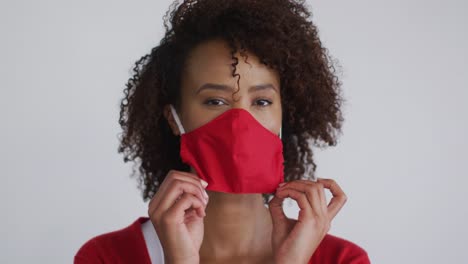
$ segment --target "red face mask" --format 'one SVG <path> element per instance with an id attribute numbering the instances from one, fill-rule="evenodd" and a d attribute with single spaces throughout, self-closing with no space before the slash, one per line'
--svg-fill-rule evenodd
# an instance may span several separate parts
<path id="1" fill-rule="evenodd" d="M 175 110 L 171 104 L 172 113 L 181 133 L 180 155 L 183 162 L 193 167 L 200 178 L 208 182 L 207 190 L 231 193 L 274 193 L 279 183 L 284 182 L 283 146 L 280 136 L 273 133 L 256 120 L 248 111 L 238 108 L 234 108 L 226 111 L 206 124 L 186 133 Z"/>

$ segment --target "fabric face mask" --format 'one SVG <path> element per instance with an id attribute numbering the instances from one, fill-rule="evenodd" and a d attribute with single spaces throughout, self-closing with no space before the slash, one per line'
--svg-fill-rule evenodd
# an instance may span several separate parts
<path id="1" fill-rule="evenodd" d="M 226 111 L 209 122 L 191 131 L 186 133 L 172 104 L 171 110 L 181 134 L 180 155 L 183 162 L 193 167 L 200 178 L 208 182 L 207 190 L 230 193 L 274 193 L 279 183 L 284 182 L 284 170 L 283 145 L 280 137 L 267 129 L 260 123 L 246 110 L 238 108 L 234 108 Z"/>

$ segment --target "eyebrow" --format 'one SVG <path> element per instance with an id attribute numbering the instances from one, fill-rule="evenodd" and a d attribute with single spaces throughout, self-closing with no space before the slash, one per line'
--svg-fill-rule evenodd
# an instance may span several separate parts
<path id="1" fill-rule="evenodd" d="M 235 89 L 231 86 L 227 85 L 210 83 L 207 83 L 203 85 L 196 91 L 196 94 L 198 94 L 203 90 L 210 89 L 215 90 L 228 91 L 232 91 Z M 277 88 L 273 85 L 269 83 L 265 84 L 262 84 L 251 86 L 248 91 L 251 92 L 262 90 L 271 89 L 278 93 L 278 92 Z"/>

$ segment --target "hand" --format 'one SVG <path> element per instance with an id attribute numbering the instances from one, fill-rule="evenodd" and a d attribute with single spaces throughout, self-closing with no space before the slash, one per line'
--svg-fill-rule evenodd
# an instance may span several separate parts
<path id="1" fill-rule="evenodd" d="M 207 183 L 203 181 L 195 174 L 186 172 L 171 170 L 162 183 L 159 189 L 149 203 L 148 214 L 160 240 L 162 245 L 165 257 L 165 263 L 199 263 L 199 252 L 203 238 L 204 230 L 203 219 L 205 215 L 205 210 L 208 200 L 208 196 L 205 190 Z"/>
<path id="2" fill-rule="evenodd" d="M 286 183 L 278 188 L 273 199 L 269 203 L 269 209 L 272 217 L 273 225 L 272 245 L 275 259 L 275 263 L 308 263 L 316 249 L 329 230 L 331 225 L 331 221 L 346 202 L 347 198 L 339 186 L 334 180 L 318 178 L 317 182 L 306 180 L 297 180 Z M 287 218 L 282 208 L 283 200 L 288 197 L 296 201 L 300 209 L 297 220 Z M 333 196 L 327 208 L 327 206 L 324 188 L 329 189 Z"/>

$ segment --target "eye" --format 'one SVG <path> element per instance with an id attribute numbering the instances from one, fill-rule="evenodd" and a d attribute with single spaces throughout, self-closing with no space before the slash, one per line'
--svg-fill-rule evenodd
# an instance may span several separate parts
<path id="1" fill-rule="evenodd" d="M 202 104 L 214 106 L 219 106 L 225 104 L 223 101 L 224 100 L 216 99 L 209 99 L 203 102 L 205 103 Z"/>
<path id="2" fill-rule="evenodd" d="M 256 100 L 257 105 L 259 105 L 261 107 L 265 107 L 272 104 L 273 103 L 269 100 L 265 99 L 258 99 L 260 100 Z"/>

